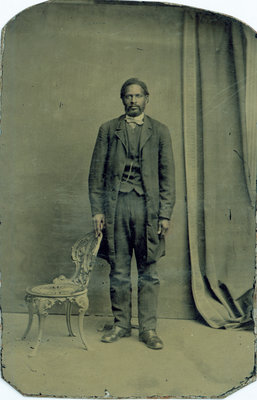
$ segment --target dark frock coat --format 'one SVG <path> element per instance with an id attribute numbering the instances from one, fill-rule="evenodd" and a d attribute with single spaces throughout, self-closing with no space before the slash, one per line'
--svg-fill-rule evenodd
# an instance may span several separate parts
<path id="1" fill-rule="evenodd" d="M 139 149 L 142 180 L 145 193 L 146 207 L 146 253 L 144 257 L 146 263 L 156 262 L 160 256 L 164 255 L 164 239 L 158 235 L 158 222 L 160 218 L 170 219 L 175 201 L 175 173 L 171 140 L 168 128 L 163 124 L 145 115 L 141 133 Z M 115 262 L 115 217 L 117 200 L 121 181 L 126 162 L 128 150 L 125 115 L 107 122 L 100 127 L 91 162 L 89 177 L 89 196 L 91 205 L 92 215 L 99 214 L 105 214 L 105 231 L 99 255 L 106 258 L 111 262 Z"/>

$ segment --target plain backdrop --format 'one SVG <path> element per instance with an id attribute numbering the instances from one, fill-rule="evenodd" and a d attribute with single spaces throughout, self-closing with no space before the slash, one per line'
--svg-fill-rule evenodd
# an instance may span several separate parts
<path id="1" fill-rule="evenodd" d="M 257 13 L 257 2 L 254 0 L 197 0 L 179 1 L 173 2 L 165 0 L 168 2 L 174 4 L 186 5 L 198 8 L 207 9 L 234 17 L 247 24 L 254 29 L 257 30 L 257 21 L 256 17 Z M 0 5 L 0 24 L 1 28 L 12 18 L 19 12 L 30 6 L 41 3 L 41 1 L 29 0 L 1 0 Z M 252 400 L 257 398 L 257 383 L 254 383 L 230 396 L 229 399 L 234 400 Z M 24 397 L 18 393 L 2 380 L 0 380 L 0 398 L 6 400 L 22 399 Z M 39 399 L 38 397 L 28 397 L 33 400 Z"/>

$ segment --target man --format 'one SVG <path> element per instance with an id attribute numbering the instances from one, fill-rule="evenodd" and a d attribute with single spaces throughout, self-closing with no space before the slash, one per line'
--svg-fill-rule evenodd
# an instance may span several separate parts
<path id="1" fill-rule="evenodd" d="M 170 135 L 166 126 L 144 114 L 145 107 L 149 100 L 149 94 L 146 84 L 136 78 L 131 78 L 122 85 L 120 94 L 126 114 L 103 124 L 100 128 L 92 158 L 89 177 L 89 194 L 94 224 L 97 235 L 103 231 L 107 246 L 104 246 L 111 267 L 110 276 L 110 292 L 114 322 L 113 329 L 102 336 L 102 342 L 110 343 L 131 335 L 131 260 L 133 249 L 137 260 L 138 278 L 138 305 L 139 339 L 152 349 L 160 349 L 164 346 L 156 331 L 156 319 L 159 282 L 156 264 L 158 258 L 164 254 L 164 237 L 168 230 L 170 219 L 175 201 L 175 182 L 173 158 Z"/>

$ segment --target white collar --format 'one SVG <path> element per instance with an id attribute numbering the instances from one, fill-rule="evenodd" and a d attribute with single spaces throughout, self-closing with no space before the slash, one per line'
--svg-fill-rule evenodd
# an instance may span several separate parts
<path id="1" fill-rule="evenodd" d="M 127 123 L 132 124 L 143 125 L 144 121 L 144 113 L 141 113 L 139 116 L 133 117 L 126 115 L 125 119 Z"/>

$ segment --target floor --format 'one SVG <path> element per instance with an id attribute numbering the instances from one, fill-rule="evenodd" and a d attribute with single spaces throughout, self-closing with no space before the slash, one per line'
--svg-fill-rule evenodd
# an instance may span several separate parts
<path id="1" fill-rule="evenodd" d="M 20 339 L 25 330 L 27 322 L 27 314 L 3 314 L 3 336 L 2 371 L 4 379 L 25 395 L 58 397 L 101 398 L 115 397 L 144 398 L 153 396 L 158 397 L 218 397 L 245 384 L 253 376 L 254 362 L 254 336 L 252 332 L 232 330 L 215 330 L 193 320 L 180 320 L 160 319 L 158 331 L 165 345 L 163 350 L 154 351 L 147 348 L 143 343 L 139 342 L 137 329 L 133 329 L 132 336 L 111 344 L 100 342 L 102 327 L 111 320 L 103 317 L 86 316 L 84 320 L 84 328 L 89 350 L 87 351 L 82 348 L 79 337 L 67 337 L 64 315 L 51 315 L 47 317 L 44 335 L 44 340 L 34 358 L 29 356 L 38 329 L 35 320 L 29 336 L 24 342 Z M 76 316 L 72 316 L 72 324 L 76 330 Z"/>

